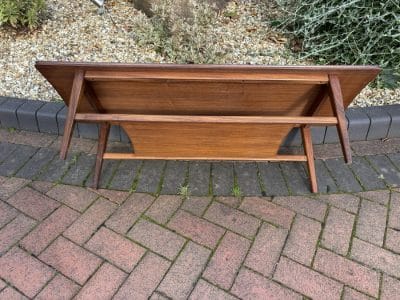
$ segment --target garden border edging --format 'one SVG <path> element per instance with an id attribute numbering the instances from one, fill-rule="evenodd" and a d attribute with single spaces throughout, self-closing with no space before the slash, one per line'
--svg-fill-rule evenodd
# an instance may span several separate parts
<path id="1" fill-rule="evenodd" d="M 62 135 L 67 111 L 66 106 L 60 102 L 48 102 L 44 101 L 5 97 L 0 96 L 0 126 L 4 128 L 12 128 L 29 131 L 46 133 L 58 135 Z M 400 104 L 377 106 L 362 108 L 350 108 L 346 110 L 346 116 L 348 121 L 349 137 L 351 141 L 376 140 L 388 138 L 396 138 L 400 137 Z M 314 144 L 322 144 L 335 143 L 340 142 L 335 127 L 313 127 L 312 132 Z M 74 136 L 83 138 L 94 139 L 98 139 L 98 124 L 78 123 L 74 131 Z M 112 126 L 110 134 L 110 140 L 115 141 L 128 142 L 129 140 L 124 131 L 118 126 Z M 301 145 L 301 137 L 299 131 L 295 128 L 288 136 L 283 146 L 296 146 Z"/>

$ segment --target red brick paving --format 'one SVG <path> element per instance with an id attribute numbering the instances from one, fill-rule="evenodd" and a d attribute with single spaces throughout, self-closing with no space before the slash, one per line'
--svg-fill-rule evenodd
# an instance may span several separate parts
<path id="1" fill-rule="evenodd" d="M 364 240 L 377 245 L 381 247 L 383 245 L 383 241 L 385 232 L 386 224 L 387 209 L 386 207 L 371 201 L 366 200 L 362 200 L 356 230 L 356 236 Z"/>
<path id="2" fill-rule="evenodd" d="M 182 248 L 185 242 L 184 238 L 169 230 L 156 224 L 146 220 L 141 220 L 129 231 L 128 236 L 134 240 L 169 259 L 173 260 Z"/>
<path id="3" fill-rule="evenodd" d="M 395 254 L 389 251 L 368 243 L 364 241 L 354 238 L 353 241 L 351 253 L 351 258 L 364 264 L 368 266 L 382 271 L 390 275 L 400 278 L 400 255 Z"/>
<path id="4" fill-rule="evenodd" d="M 384 300 L 398 299 L 400 296 L 400 280 L 391 277 L 386 275 L 383 275 L 382 290 L 381 299 Z"/>
<path id="5" fill-rule="evenodd" d="M 104 263 L 81 290 L 75 299 L 79 300 L 88 299 L 110 299 L 115 293 L 126 277 L 127 276 L 124 272 L 113 266 L 107 263 Z"/>
<path id="6" fill-rule="evenodd" d="M 292 220 L 295 214 L 293 211 L 287 209 L 277 205 L 268 201 L 264 198 L 254 197 L 245 197 L 240 207 L 244 211 L 257 217 L 263 220 L 285 228 L 289 228 L 292 222 Z"/>
<path id="7" fill-rule="evenodd" d="M 121 299 L 121 300 L 130 298 L 134 294 L 136 299 L 147 299 L 153 292 L 161 281 L 170 266 L 170 262 L 163 258 L 153 253 L 148 252 L 143 259 L 135 269 L 129 276 L 117 293 L 114 299 Z"/>
<path id="8" fill-rule="evenodd" d="M 114 213 L 106 222 L 106 225 L 110 228 L 120 233 L 125 234 L 129 229 L 137 220 L 141 215 L 153 202 L 154 198 L 146 194 L 134 194 L 128 198 Z"/>
<path id="9" fill-rule="evenodd" d="M 389 203 L 390 195 L 390 191 L 388 190 L 380 190 L 378 191 L 370 191 L 357 193 L 357 195 L 361 196 L 362 198 L 377 202 L 383 205 L 387 205 Z"/>
<path id="10" fill-rule="evenodd" d="M 20 190 L 20 188 L 28 184 L 30 181 L 25 179 L 13 177 L 14 178 L 8 178 L 0 182 L 0 198 L 1 200 L 5 200 L 15 193 L 16 192 Z"/>
<path id="11" fill-rule="evenodd" d="M 283 250 L 283 254 L 292 259 L 296 261 L 305 265 L 310 266 L 314 255 L 320 233 L 321 229 L 321 224 L 316 221 L 298 214 L 294 222 L 292 227 L 285 247 Z"/>
<path id="12" fill-rule="evenodd" d="M 375 297 L 378 297 L 379 287 L 379 281 L 380 277 L 379 273 L 357 263 L 333 253 L 327 250 L 319 249 L 315 257 L 314 268 L 324 274 L 329 276 L 358 290 Z"/>
<path id="13" fill-rule="evenodd" d="M 129 273 L 145 253 L 145 249 L 129 240 L 110 230 L 102 226 L 97 232 L 87 243 L 85 246 L 87 249 L 100 256 L 108 260 L 125 271 Z"/>
<path id="14" fill-rule="evenodd" d="M 191 196 L 186 199 L 185 200 L 181 208 L 197 216 L 202 216 L 207 208 L 212 199 L 208 197 L 201 197 Z"/>
<path id="15" fill-rule="evenodd" d="M 31 230 L 34 226 L 36 222 L 32 219 L 22 214 L 20 214 L 14 219 L 0 230 L 0 255 L 4 253 L 16 243 Z"/>
<path id="16" fill-rule="evenodd" d="M 166 195 L 160 195 L 154 202 L 148 210 L 147 209 L 146 215 L 158 223 L 165 224 L 180 206 L 182 202 L 182 198 L 178 196 Z"/>
<path id="17" fill-rule="evenodd" d="M 355 290 L 345 286 L 343 296 L 343 300 L 370 300 L 374 299 L 374 298 L 361 293 Z"/>
<path id="18" fill-rule="evenodd" d="M 385 247 L 390 250 L 399 254 L 400 254 L 400 231 L 389 228 L 388 227 L 387 232 Z"/>
<path id="19" fill-rule="evenodd" d="M 92 275 L 101 263 L 101 259 L 90 253 L 84 249 L 62 237 L 59 237 L 56 241 L 49 246 L 39 257 L 39 259 L 51 266 L 66 276 L 80 284 L 84 284 L 88 278 Z"/>
<path id="20" fill-rule="evenodd" d="M 294 211 L 319 221 L 323 221 L 327 207 L 324 203 L 317 201 L 307 197 L 297 196 L 295 197 L 278 197 L 274 198 L 274 202 L 280 205 L 288 208 Z"/>
<path id="21" fill-rule="evenodd" d="M 5 299 L 20 300 L 29 299 L 11 287 L 7 287 L 2 291 L 0 293 L 0 299 Z"/>
<path id="22" fill-rule="evenodd" d="M 322 237 L 321 244 L 325 247 L 337 253 L 342 255 L 346 255 L 349 249 L 350 242 L 354 224 L 355 216 L 345 211 L 338 209 L 334 207 L 331 207 L 328 215 Z"/>
<path id="23" fill-rule="evenodd" d="M 90 190 L 79 187 L 74 186 L 60 185 L 62 184 L 56 186 L 46 193 L 48 196 L 65 204 L 78 211 L 83 212 L 98 196 L 97 194 L 90 191 Z"/>
<path id="24" fill-rule="evenodd" d="M 55 271 L 37 259 L 31 256 L 26 252 L 16 247 L 15 247 L 0 258 L 0 277 L 10 283 L 21 291 L 27 296 L 33 298 L 40 290 L 54 275 Z"/>
<path id="25" fill-rule="evenodd" d="M 247 269 L 242 269 L 238 275 L 234 285 L 232 288 L 232 293 L 243 299 L 277 299 L 275 300 L 284 299 L 303 299 L 300 295 L 280 285 L 273 281 L 255 273 Z"/>
<path id="26" fill-rule="evenodd" d="M 18 211 L 11 206 L 4 202 L 0 200 L 0 228 L 4 226 L 18 215 Z"/>
<path id="27" fill-rule="evenodd" d="M 261 222 L 259 220 L 240 211 L 223 204 L 217 202 L 213 202 L 207 210 L 204 217 L 208 220 L 233 231 L 249 238 L 254 236 Z"/>
<path id="28" fill-rule="evenodd" d="M 262 274 L 267 277 L 271 276 L 278 261 L 280 256 L 287 237 L 287 230 L 282 228 L 277 228 L 269 224 L 263 224 L 258 233 L 253 244 L 249 253 L 245 261 L 245 265 L 250 268 Z"/>
<path id="29" fill-rule="evenodd" d="M 158 288 L 159 291 L 174 299 L 184 299 L 188 297 L 200 275 L 205 267 L 211 252 L 203 247 L 192 242 L 189 242 L 184 249 L 175 262 L 171 267 Z"/>
<path id="30" fill-rule="evenodd" d="M 78 218 L 79 213 L 65 206 L 62 206 L 54 212 L 45 220 L 41 223 L 24 238 L 20 243 L 21 246 L 33 254 L 37 255 L 45 249 L 50 243 L 52 241 L 66 229 L 74 220 Z"/>
<path id="31" fill-rule="evenodd" d="M 39 300 L 56 299 L 56 298 L 61 299 L 70 299 L 79 291 L 80 287 L 79 285 L 75 283 L 71 280 L 60 274 L 57 274 L 49 283 L 38 295 L 35 299 Z"/>
<path id="32" fill-rule="evenodd" d="M 233 300 L 238 299 L 237 297 L 233 296 L 222 290 L 201 279 L 199 281 L 191 294 L 189 299 L 194 300 L 206 299 L 221 300 Z"/>
<path id="33" fill-rule="evenodd" d="M 317 198 L 322 201 L 333 206 L 351 213 L 356 214 L 358 211 L 360 198 L 356 196 L 351 194 L 331 194 L 329 195 L 321 195 Z"/>
<path id="34" fill-rule="evenodd" d="M 242 263 L 250 246 L 250 241 L 234 233 L 228 232 L 224 237 L 216 250 L 203 274 L 203 277 L 216 285 L 228 290 L 231 286 Z"/>
<path id="35" fill-rule="evenodd" d="M 29 187 L 24 187 L 7 200 L 9 204 L 23 212 L 29 216 L 37 220 L 42 220 L 58 207 L 60 204 L 56 201 L 44 195 Z"/>
<path id="36" fill-rule="evenodd" d="M 96 202 L 87 209 L 64 233 L 64 237 L 65 236 L 78 244 L 82 244 L 87 241 L 90 237 L 98 228 L 113 212 L 117 206 L 116 204 L 104 199 L 105 198 L 99 198 Z"/>
<path id="37" fill-rule="evenodd" d="M 169 228 L 182 235 L 189 238 L 198 243 L 206 246 L 212 248 L 214 248 L 226 230 L 205 220 L 189 213 L 181 210 L 171 220 L 168 224 L 168 228 Z"/>
<path id="38" fill-rule="evenodd" d="M 183 201 L 178 196 L 163 196 L 156 198 L 150 195 L 106 190 L 93 191 L 89 189 L 21 180 L 2 177 L 0 181 L 0 254 L 0 299 L 26 298 L 47 299 L 61 298 L 66 299 L 129 299 L 168 299 L 300 299 L 305 296 L 314 299 L 390 299 L 396 299 L 400 293 L 400 196 L 399 192 L 377 191 L 364 193 L 306 197 L 281 197 L 272 199 L 265 197 L 226 198 L 192 197 Z"/>

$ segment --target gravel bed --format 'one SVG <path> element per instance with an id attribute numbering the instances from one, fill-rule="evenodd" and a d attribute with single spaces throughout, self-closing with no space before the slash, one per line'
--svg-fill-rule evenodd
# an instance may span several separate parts
<path id="1" fill-rule="evenodd" d="M 50 18 L 37 30 L 32 33 L 18 33 L 12 30 L 0 29 L 0 95 L 5 96 L 43 100 L 47 101 L 60 100 L 59 96 L 36 70 L 34 64 L 36 60 L 115 62 L 143 62 L 164 63 L 169 62 L 150 48 L 145 46 L 138 46 L 135 42 L 135 23 L 147 21 L 145 15 L 136 10 L 130 2 L 126 0 L 115 1 L 107 0 L 107 11 L 103 14 L 99 14 L 97 9 L 89 0 L 75 1 L 47 0 Z M 251 1 L 242 1 L 230 2 L 228 9 L 236 9 L 237 18 L 226 18 L 222 12 L 218 20 L 221 37 L 220 41 L 222 49 L 230 49 L 225 59 L 225 63 L 251 64 L 300 65 L 310 64 L 310 62 L 297 60 L 284 46 L 286 40 L 275 33 L 266 25 L 264 12 L 266 8 Z M 382 105 L 400 103 L 400 90 L 374 89 L 368 87 L 354 100 L 353 105 L 360 106 Z"/>

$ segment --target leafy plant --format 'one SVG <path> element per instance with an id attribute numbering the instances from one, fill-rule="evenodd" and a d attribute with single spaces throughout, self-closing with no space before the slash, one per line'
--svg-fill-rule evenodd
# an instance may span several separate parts
<path id="1" fill-rule="evenodd" d="M 282 29 L 292 37 L 291 42 L 292 49 L 299 53 L 299 57 L 312 59 L 318 63 L 325 64 L 374 64 L 382 66 L 384 70 L 377 84 L 392 87 L 398 86 L 400 77 L 400 3 L 396 0 L 386 0 L 382 1 L 370 0 L 352 0 L 348 1 L 336 0 L 327 1 L 323 0 L 276 0 L 282 12 L 280 19 L 271 21 L 271 25 Z"/>
<path id="2" fill-rule="evenodd" d="M 240 188 L 236 183 L 232 189 L 232 193 L 234 197 L 240 198 L 242 195 L 242 193 Z"/>
<path id="3" fill-rule="evenodd" d="M 10 25 L 15 28 L 24 27 L 28 27 L 29 29 L 33 29 L 37 27 L 40 23 L 43 17 L 46 6 L 45 4 L 45 0 L 0 0 L 0 26 L 6 25 Z"/>
<path id="4" fill-rule="evenodd" d="M 179 189 L 178 193 L 182 198 L 186 199 L 190 194 L 189 190 L 189 186 L 187 185 L 182 185 L 184 186 L 180 186 Z"/>
<path id="5" fill-rule="evenodd" d="M 206 1 L 187 0 L 185 1 L 161 0 L 154 3 L 152 9 L 153 14 L 149 20 L 143 19 L 136 25 L 137 31 L 136 30 L 138 44 L 149 46 L 159 53 L 164 56 L 167 61 L 178 63 L 217 63 L 221 62 L 224 55 L 224 50 L 220 49 L 218 41 L 217 11 Z"/>

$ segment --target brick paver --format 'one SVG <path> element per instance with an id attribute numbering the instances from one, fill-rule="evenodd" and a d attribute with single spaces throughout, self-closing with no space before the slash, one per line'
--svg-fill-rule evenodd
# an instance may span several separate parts
<path id="1" fill-rule="evenodd" d="M 318 249 L 314 264 L 314 268 L 324 274 L 357 289 L 358 290 L 366 293 L 377 298 L 379 291 L 379 283 L 380 277 L 379 273 L 364 266 L 326 250 L 322 249 Z"/>
<path id="2" fill-rule="evenodd" d="M 79 213 L 65 206 L 62 206 L 54 212 L 45 220 L 41 223 L 21 241 L 20 245 L 27 250 L 33 254 L 37 255 L 43 250 L 75 220 L 79 215 Z"/>
<path id="3" fill-rule="evenodd" d="M 139 222 L 129 231 L 128 236 L 134 240 L 156 252 L 170 259 L 174 259 L 185 243 L 185 239 L 175 233 L 147 220 L 139 220 Z"/>
<path id="4" fill-rule="evenodd" d="M 356 236 L 364 240 L 382 247 L 385 232 L 387 212 L 387 208 L 386 207 L 373 202 L 364 199 L 361 203 L 361 207 L 357 224 L 356 231 Z"/>
<path id="5" fill-rule="evenodd" d="M 399 254 L 400 254 L 400 231 L 389 228 L 387 230 L 386 242 L 385 243 L 386 248 L 390 250 Z"/>
<path id="6" fill-rule="evenodd" d="M 58 202 L 36 191 L 29 187 L 24 187 L 6 201 L 11 205 L 16 208 L 20 210 L 29 216 L 37 220 L 42 220 L 60 205 Z"/>
<path id="7" fill-rule="evenodd" d="M 215 284 L 225 289 L 229 289 L 235 278 L 236 274 L 240 267 L 250 246 L 250 241 L 233 233 L 228 233 L 224 237 L 216 250 L 203 274 L 203 277 Z"/>
<path id="8" fill-rule="evenodd" d="M 22 300 L 29 299 L 11 287 L 10 286 L 4 289 L 4 290 L 0 292 L 0 299 L 9 299 Z"/>
<path id="9" fill-rule="evenodd" d="M 251 237 L 255 235 L 258 228 L 260 224 L 259 220 L 249 215 L 225 205 L 217 202 L 214 202 L 208 209 L 204 217 L 209 220 L 215 223 L 225 227 L 235 232 L 243 235 L 247 237 Z"/>
<path id="10" fill-rule="evenodd" d="M 180 206 L 182 202 L 182 198 L 178 196 L 166 195 L 160 195 L 154 202 L 148 210 L 147 209 L 146 215 L 158 223 L 165 224 Z"/>
<path id="11" fill-rule="evenodd" d="M 107 226 L 120 233 L 125 234 L 129 229 L 137 220 L 144 211 L 150 206 L 154 199 L 152 196 L 145 194 L 133 194 L 124 202 L 106 222 Z"/>
<path id="12" fill-rule="evenodd" d="M 314 255 L 321 229 L 321 224 L 318 222 L 309 218 L 297 214 L 285 247 L 283 250 L 283 254 L 292 259 L 305 265 L 310 266 Z"/>
<path id="13" fill-rule="evenodd" d="M 289 228 L 292 222 L 295 213 L 292 211 L 275 204 L 268 201 L 264 198 L 252 197 L 245 197 L 240 207 L 240 208 L 248 213 L 256 216 L 268 222 L 287 228 Z"/>
<path id="14" fill-rule="evenodd" d="M 14 219 L 0 230 L 0 255 L 4 253 L 12 246 L 16 243 L 23 237 L 33 228 L 36 223 L 34 220 L 24 215 L 20 214 Z"/>
<path id="15" fill-rule="evenodd" d="M 294 292 L 282 286 L 247 269 L 242 269 L 238 275 L 234 284 L 232 288 L 232 292 L 240 298 L 245 299 L 273 299 L 277 300 L 282 299 L 297 299 L 299 300 L 303 298 Z"/>
<path id="16" fill-rule="evenodd" d="M 78 211 L 83 212 L 98 196 L 98 195 L 86 189 L 79 187 L 64 185 L 57 185 L 50 190 L 46 195 L 63 203 Z"/>
<path id="17" fill-rule="evenodd" d="M 358 211 L 360 199 L 356 196 L 351 194 L 331 194 L 329 195 L 319 195 L 318 194 L 317 199 L 321 200 L 329 204 L 338 208 L 354 214 L 356 214 Z"/>
<path id="18" fill-rule="evenodd" d="M 321 242 L 323 246 L 337 253 L 342 255 L 346 255 L 348 251 L 351 239 L 354 224 L 355 216 L 345 211 L 341 210 L 331 207 L 328 215 L 323 233 Z"/>
<path id="19" fill-rule="evenodd" d="M 287 230 L 285 229 L 277 228 L 269 224 L 263 224 L 260 229 L 258 233 L 247 257 L 245 261 L 245 265 L 250 268 L 268 277 L 271 276 L 276 264 L 278 261 L 287 236 Z"/>
<path id="20" fill-rule="evenodd" d="M 391 277 L 386 275 L 383 275 L 382 286 L 382 291 L 381 298 L 382 300 L 386 300 L 395 299 L 399 297 L 400 293 L 400 280 Z"/>
<path id="21" fill-rule="evenodd" d="M 202 246 L 189 242 L 179 256 L 166 275 L 158 288 L 159 291 L 174 299 L 183 299 L 187 298 L 192 290 L 194 285 L 205 266 L 209 257 L 210 251 Z"/>
<path id="22" fill-rule="evenodd" d="M 5 200 L 17 191 L 22 187 L 30 182 L 31 181 L 22 178 L 12 177 L 13 178 L 8 178 L 1 182 L 0 185 L 0 198 L 1 200 Z"/>
<path id="23" fill-rule="evenodd" d="M 88 299 L 86 300 L 95 299 L 110 299 L 115 293 L 126 277 L 126 274 L 122 271 L 111 265 L 105 262 L 98 270 L 90 279 L 85 286 L 81 289 L 79 293 L 75 299 L 79 300 Z"/>
<path id="24" fill-rule="evenodd" d="M 80 288 L 78 284 L 60 274 L 56 275 L 49 283 L 38 295 L 35 299 L 39 300 L 54 299 L 58 298 L 59 299 L 70 299 L 78 292 Z"/>
<path id="25" fill-rule="evenodd" d="M 400 230 L 400 193 L 398 192 L 393 192 L 391 196 L 391 201 L 389 219 L 389 227 L 396 228 L 394 229 Z"/>
<path id="26" fill-rule="evenodd" d="M 101 259 L 90 253 L 82 248 L 62 237 L 60 237 L 52 243 L 39 257 L 39 259 L 56 269 L 66 276 L 83 285 L 90 276 L 91 276 L 101 263 Z"/>
<path id="27" fill-rule="evenodd" d="M 379 190 L 377 191 L 369 191 L 357 193 L 357 195 L 361 196 L 361 197 L 369 200 L 374 201 L 383 205 L 387 205 L 389 203 L 390 195 L 390 190 Z"/>
<path id="28" fill-rule="evenodd" d="M 282 256 L 281 258 L 274 275 L 274 279 L 291 288 L 311 298 L 322 299 L 340 299 L 342 289 L 342 285 L 334 280 L 324 276 L 323 275 L 301 265 Z"/>
<path id="29" fill-rule="evenodd" d="M 170 264 L 167 260 L 149 251 L 139 264 L 133 271 L 128 278 L 121 287 L 118 292 L 115 296 L 115 299 L 119 299 L 122 300 L 130 298 L 133 295 L 135 295 L 135 299 L 148 299 L 153 292 L 156 288 L 169 268 Z"/>
<path id="30" fill-rule="evenodd" d="M 214 248 L 226 230 L 205 220 L 189 213 L 181 210 L 174 216 L 168 224 L 168 227 L 176 232 L 197 242 L 210 248 Z"/>
<path id="31" fill-rule="evenodd" d="M 244 198 L 229 196 L 233 178 L 217 179 L 219 162 L 197 164 L 193 163 L 170 163 L 166 165 L 164 183 L 168 185 L 172 195 L 164 195 L 161 179 L 162 172 L 147 172 L 145 178 L 140 178 L 142 162 L 124 163 L 122 173 L 115 177 L 111 171 L 122 165 L 118 160 L 107 172 L 106 181 L 126 190 L 132 188 L 135 175 L 137 182 L 147 182 L 152 191 L 161 188 L 161 196 L 104 189 L 97 190 L 42 181 L 32 181 L 21 178 L 0 176 L 0 299 L 54 299 L 58 298 L 117 299 L 309 299 L 396 299 L 400 292 L 400 189 L 369 190 L 362 192 L 350 168 L 340 160 L 318 161 L 323 168 L 327 167 L 338 184 L 338 188 L 349 192 L 288 197 L 280 166 L 285 164 L 242 164 L 241 183 Z M 57 165 L 55 157 L 46 171 L 59 180 L 75 157 L 89 157 L 85 153 L 72 153 L 68 162 Z M 37 158 L 44 162 L 46 150 L 38 149 L 37 155 L 30 159 L 19 176 L 31 176 Z M 250 187 L 255 185 L 264 189 L 266 194 L 280 197 L 249 197 Z M 309 184 L 300 176 L 296 182 L 287 182 L 293 192 L 299 192 Z M 174 194 L 183 182 L 196 195 L 183 198 Z M 74 165 L 74 178 L 86 178 L 89 168 Z M 356 171 L 365 186 L 372 177 L 370 168 L 367 174 L 358 174 L 362 169 L 359 164 Z M 246 173 L 260 175 L 256 182 L 246 182 Z M 285 172 L 285 180 L 295 177 Z M 279 170 L 276 181 L 273 171 Z M 257 165 L 259 173 L 251 168 Z M 213 197 L 208 192 L 221 196 Z"/>
<path id="32" fill-rule="evenodd" d="M 197 216 L 202 216 L 211 201 L 211 198 L 207 197 L 203 197 L 189 196 L 190 197 L 186 198 L 181 208 Z"/>
<path id="33" fill-rule="evenodd" d="M 97 229 L 113 212 L 117 206 L 117 205 L 103 198 L 100 198 L 92 205 L 64 232 L 64 236 L 77 243 L 78 244 L 82 244 L 87 241 L 90 237 Z"/>
<path id="34" fill-rule="evenodd" d="M 383 271 L 388 274 L 396 277 L 400 277 L 400 256 L 381 248 L 358 239 L 354 237 L 353 241 L 351 253 L 351 258 L 367 265 L 370 267 Z"/>
<path id="35" fill-rule="evenodd" d="M 232 300 L 239 299 L 235 297 L 218 288 L 203 280 L 199 280 L 199 281 L 190 296 L 189 299 L 194 300 L 206 299 L 221 300 Z"/>
<path id="36" fill-rule="evenodd" d="M 145 253 L 145 249 L 127 239 L 112 231 L 104 227 L 102 227 L 87 243 L 85 247 L 91 251 L 115 264 L 117 266 L 129 273 Z"/>
<path id="37" fill-rule="evenodd" d="M 355 290 L 345 286 L 343 296 L 343 300 L 370 300 L 374 299 L 374 298 L 361 293 Z"/>
<path id="38" fill-rule="evenodd" d="M 24 251 L 16 247 L 13 248 L 13 249 L 0 258 L 0 277 L 3 278 L 21 291 L 27 296 L 33 298 L 47 282 L 51 279 L 55 272 L 49 267 L 40 261 L 34 258 Z"/>
<path id="39" fill-rule="evenodd" d="M 323 221 L 327 207 L 325 204 L 307 197 L 299 196 L 293 197 L 277 197 L 273 199 L 273 203 L 274 202 L 280 205 L 288 208 L 294 211 L 302 214 L 308 217 L 313 218 L 319 221 Z"/>
<path id="40" fill-rule="evenodd" d="M 9 222 L 17 216 L 18 214 L 17 210 L 12 207 L 6 203 L 0 200 L 0 228 L 7 224 Z"/>

